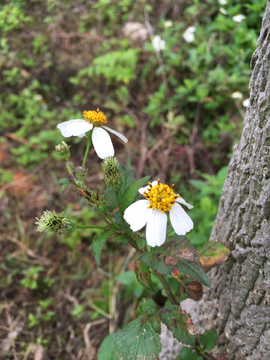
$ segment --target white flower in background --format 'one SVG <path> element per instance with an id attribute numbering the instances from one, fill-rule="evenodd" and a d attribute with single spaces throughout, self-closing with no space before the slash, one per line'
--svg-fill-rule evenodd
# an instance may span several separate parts
<path id="1" fill-rule="evenodd" d="M 250 99 L 245 99 L 247 100 L 243 101 L 243 106 L 246 107 L 250 106 Z"/>
<path id="2" fill-rule="evenodd" d="M 233 19 L 235 22 L 239 22 L 239 23 L 246 18 L 245 17 L 245 16 L 241 14 L 238 14 L 234 16 Z"/>
<path id="3" fill-rule="evenodd" d="M 184 235 L 193 228 L 193 223 L 190 217 L 188 216 L 179 203 L 183 204 L 190 209 L 194 207 L 187 203 L 179 194 L 175 195 L 173 189 L 173 184 L 170 188 L 167 184 L 161 184 L 159 180 L 151 183 L 145 187 L 139 189 L 139 193 L 147 198 L 143 200 L 139 200 L 128 207 L 124 213 L 124 218 L 129 225 L 132 231 L 137 231 L 141 229 L 146 225 L 146 240 L 148 244 L 153 247 L 162 245 L 165 241 L 166 237 L 167 215 L 164 211 L 169 211 L 171 224 L 177 235 Z"/>
<path id="4" fill-rule="evenodd" d="M 184 39 L 188 42 L 193 42 L 195 38 L 194 33 L 196 31 L 196 27 L 194 26 L 190 26 L 192 27 L 188 27 L 183 34 Z"/>
<path id="5" fill-rule="evenodd" d="M 231 94 L 231 98 L 236 99 L 242 99 L 243 98 L 243 94 L 239 91 L 237 91 Z"/>
<path id="6" fill-rule="evenodd" d="M 227 11 L 222 7 L 218 9 L 220 10 L 219 11 L 225 15 L 227 14 Z"/>
<path id="7" fill-rule="evenodd" d="M 34 96 L 34 100 L 37 101 L 41 101 L 43 98 L 43 96 L 39 94 L 38 94 Z"/>
<path id="8" fill-rule="evenodd" d="M 106 117 L 103 112 L 102 112 L 97 109 L 97 111 L 84 111 L 83 114 L 86 120 L 80 119 L 71 120 L 64 122 L 60 123 L 56 126 L 61 132 L 64 137 L 77 136 L 81 137 L 86 136 L 85 133 L 93 129 L 92 134 L 92 140 L 94 148 L 98 156 L 102 159 L 109 157 L 114 156 L 114 150 L 112 142 L 108 132 L 110 132 L 116 135 L 126 143 L 128 140 L 125 136 L 116 131 L 104 126 L 107 122 Z"/>
<path id="9" fill-rule="evenodd" d="M 164 27 L 167 28 L 172 27 L 173 26 L 173 22 L 171 20 L 167 20 L 166 22 L 165 20 Z"/>
<path id="10" fill-rule="evenodd" d="M 156 36 L 154 36 L 152 40 L 152 45 L 156 51 L 164 50 L 165 49 L 165 45 L 166 43 L 164 39 L 163 41 L 159 35 Z"/>
<path id="11" fill-rule="evenodd" d="M 148 37 L 148 32 L 146 27 L 143 23 L 137 22 L 127 22 L 122 29 L 123 33 L 125 37 L 129 37 L 131 40 L 138 41 L 138 40 L 142 41 L 146 41 Z"/>
<path id="12" fill-rule="evenodd" d="M 227 4 L 227 0 L 219 0 L 219 3 L 222 5 L 226 5 Z"/>

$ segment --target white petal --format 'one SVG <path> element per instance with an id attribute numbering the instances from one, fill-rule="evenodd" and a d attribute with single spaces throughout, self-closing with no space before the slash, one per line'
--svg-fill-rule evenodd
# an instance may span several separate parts
<path id="1" fill-rule="evenodd" d="M 184 235 L 188 232 L 193 228 L 193 223 L 191 219 L 179 204 L 175 203 L 172 208 L 170 212 L 170 220 L 176 234 L 180 235 Z"/>
<path id="2" fill-rule="evenodd" d="M 187 209 L 192 209 L 193 207 L 193 206 L 189 204 L 181 197 L 182 198 L 178 198 L 177 197 L 176 202 L 182 203 L 180 204 L 183 204 L 189 208 Z"/>
<path id="3" fill-rule="evenodd" d="M 114 130 L 109 128 L 110 127 L 104 126 L 103 127 L 103 128 L 117 136 L 126 143 L 128 142 L 128 139 L 122 134 Z"/>
<path id="4" fill-rule="evenodd" d="M 100 127 L 95 127 L 92 134 L 92 140 L 94 148 L 97 154 L 101 159 L 105 159 L 105 158 L 114 156 L 114 150 L 113 145 L 111 139 L 109 135 L 105 130 Z"/>
<path id="5" fill-rule="evenodd" d="M 61 133 L 64 137 L 76 136 L 80 136 L 80 137 L 84 136 L 84 134 L 93 128 L 93 125 L 81 119 L 74 119 L 76 120 L 71 120 L 57 124 L 57 128 L 60 129 Z"/>
<path id="6" fill-rule="evenodd" d="M 146 227 L 146 240 L 148 244 L 149 245 L 153 247 L 162 245 L 165 241 L 166 237 L 167 215 L 158 210 L 153 210 L 148 220 Z"/>
<path id="7" fill-rule="evenodd" d="M 148 185 L 139 189 L 138 192 L 143 195 L 144 192 L 148 193 L 149 189 L 150 189 L 150 185 L 148 183 Z M 154 181 L 150 184 L 152 184 L 152 187 L 158 184 L 158 181 Z"/>
<path id="8" fill-rule="evenodd" d="M 139 200 L 128 207 L 124 212 L 124 217 L 125 221 L 129 224 L 132 231 L 137 231 L 144 227 L 150 215 L 153 210 L 151 209 L 147 209 L 149 202 L 148 200 Z"/>

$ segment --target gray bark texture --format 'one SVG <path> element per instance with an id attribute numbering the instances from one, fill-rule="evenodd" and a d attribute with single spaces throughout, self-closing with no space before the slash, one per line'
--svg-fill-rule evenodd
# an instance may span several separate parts
<path id="1" fill-rule="evenodd" d="M 219 240 L 231 250 L 232 254 L 225 264 L 219 268 L 212 269 L 209 275 L 213 286 L 204 296 L 200 303 L 193 303 L 191 312 L 197 331 L 202 332 L 211 328 L 217 330 L 219 335 L 219 340 L 216 354 L 225 355 L 229 359 L 270 360 L 270 189 L 270 20 L 270 0 L 267 4 L 261 31 L 256 50 L 251 61 L 252 74 L 250 82 L 250 105 L 247 110 L 244 121 L 243 131 L 239 145 L 234 147 L 234 152 L 230 164 L 221 199 L 217 216 L 210 240 Z"/>

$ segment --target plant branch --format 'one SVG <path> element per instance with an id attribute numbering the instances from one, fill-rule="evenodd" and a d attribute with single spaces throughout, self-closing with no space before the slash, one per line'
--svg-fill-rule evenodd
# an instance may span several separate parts
<path id="1" fill-rule="evenodd" d="M 179 305 L 180 306 L 172 292 L 170 287 L 166 279 L 165 280 L 165 276 L 160 274 L 156 273 L 159 279 L 162 284 L 170 302 L 175 305 Z"/>

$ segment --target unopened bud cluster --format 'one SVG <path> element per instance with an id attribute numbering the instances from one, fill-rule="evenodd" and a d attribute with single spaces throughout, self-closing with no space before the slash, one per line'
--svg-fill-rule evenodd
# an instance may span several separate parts
<path id="1" fill-rule="evenodd" d="M 120 170 L 118 161 L 113 157 L 109 157 L 104 160 L 102 164 L 102 168 L 104 172 L 104 180 L 107 187 L 115 191 L 119 191 L 122 185 L 122 176 Z"/>
<path id="2" fill-rule="evenodd" d="M 70 146 L 64 141 L 62 141 L 60 145 L 55 146 L 56 151 L 64 158 L 67 160 L 70 156 L 71 155 L 70 152 Z"/>
<path id="3" fill-rule="evenodd" d="M 54 211 L 52 212 L 46 209 L 40 219 L 36 218 L 37 222 L 34 223 L 38 226 L 37 231 L 42 232 L 48 231 L 55 232 L 61 234 L 70 234 L 74 231 L 76 230 L 77 226 L 76 221 L 64 217 L 64 213 L 60 214 L 58 214 Z"/>

